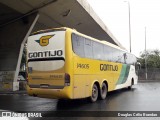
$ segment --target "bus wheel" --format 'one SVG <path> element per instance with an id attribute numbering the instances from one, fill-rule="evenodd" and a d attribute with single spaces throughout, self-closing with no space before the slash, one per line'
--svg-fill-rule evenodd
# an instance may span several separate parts
<path id="1" fill-rule="evenodd" d="M 98 88 L 96 84 L 94 84 L 92 88 L 92 94 L 90 98 L 91 103 L 92 102 L 95 102 L 97 100 L 98 96 Z"/>
<path id="2" fill-rule="evenodd" d="M 108 89 L 107 91 L 107 85 L 104 83 L 102 83 L 102 85 L 100 93 L 100 99 L 104 100 L 106 97 L 107 93 Z"/>

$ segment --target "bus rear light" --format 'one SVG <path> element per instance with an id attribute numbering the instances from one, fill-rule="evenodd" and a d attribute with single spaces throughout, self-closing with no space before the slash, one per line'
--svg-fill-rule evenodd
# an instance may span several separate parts
<path id="1" fill-rule="evenodd" d="M 65 86 L 70 86 L 70 75 L 67 73 L 65 73 Z"/>

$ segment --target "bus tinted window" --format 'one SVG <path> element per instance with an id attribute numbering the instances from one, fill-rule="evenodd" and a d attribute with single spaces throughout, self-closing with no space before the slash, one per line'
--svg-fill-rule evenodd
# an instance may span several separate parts
<path id="1" fill-rule="evenodd" d="M 88 39 L 85 38 L 85 42 L 84 47 L 85 57 L 88 58 L 93 58 L 92 45 L 92 41 Z"/>
<path id="2" fill-rule="evenodd" d="M 105 44 L 103 48 L 104 56 L 104 60 L 111 61 L 112 61 L 112 55 L 113 49 L 110 47 L 106 45 Z"/>
<path id="3" fill-rule="evenodd" d="M 103 45 L 97 42 L 93 42 L 93 53 L 94 59 L 98 59 L 102 60 L 103 58 Z"/>
<path id="4" fill-rule="evenodd" d="M 115 62 L 119 62 L 119 58 L 120 60 L 119 55 L 119 51 L 118 50 L 113 48 L 112 57 L 112 61 Z"/>
<path id="5" fill-rule="evenodd" d="M 127 53 L 124 52 L 123 54 L 124 62 L 122 63 L 126 64 L 127 62 Z"/>
<path id="6" fill-rule="evenodd" d="M 126 61 L 124 60 L 125 58 L 125 53 L 123 51 L 119 51 L 119 58 L 118 62 L 123 63 Z"/>
<path id="7" fill-rule="evenodd" d="M 134 65 L 136 62 L 136 57 L 133 55 L 129 53 L 127 53 L 123 51 L 109 46 L 104 44 L 99 43 L 95 41 L 93 41 L 90 39 L 77 35 L 73 33 L 72 36 L 72 42 L 73 50 L 78 56 L 92 59 L 102 60 L 106 60 L 108 61 L 121 63 L 126 64 Z"/>
<path id="8" fill-rule="evenodd" d="M 75 53 L 81 57 L 85 57 L 84 50 L 84 38 L 75 34 L 72 34 L 72 44 L 73 50 Z"/>

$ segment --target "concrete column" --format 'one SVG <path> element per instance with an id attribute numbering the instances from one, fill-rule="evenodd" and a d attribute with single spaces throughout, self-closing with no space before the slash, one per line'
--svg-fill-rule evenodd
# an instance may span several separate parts
<path id="1" fill-rule="evenodd" d="M 19 84 L 17 80 L 20 67 L 21 60 L 23 51 L 24 44 L 27 38 L 31 32 L 34 26 L 37 21 L 39 16 L 38 13 L 34 13 L 17 20 L 12 23 L 6 25 L 0 28 L 0 50 L 0 78 L 1 76 L 0 83 L 1 83 L 0 87 L 5 85 L 2 85 L 6 83 L 8 84 L 12 84 L 12 90 L 15 91 L 19 89 Z M 11 73 L 10 78 L 6 78 L 10 75 L 8 74 Z M 0 88 L 0 91 L 3 91 L 3 88 Z M 6 73 L 6 77 L 4 77 L 5 75 Z"/>

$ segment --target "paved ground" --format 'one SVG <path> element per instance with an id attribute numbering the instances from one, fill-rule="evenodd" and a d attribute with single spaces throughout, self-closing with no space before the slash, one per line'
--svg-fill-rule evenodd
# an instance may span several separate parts
<path id="1" fill-rule="evenodd" d="M 42 112 L 46 111 L 45 114 L 52 115 L 56 113 L 54 112 L 60 111 L 60 112 L 64 111 L 68 111 L 73 114 L 73 117 L 76 113 L 75 111 L 160 111 L 160 82 L 150 82 L 148 83 L 140 83 L 133 88 L 132 90 L 124 89 L 112 92 L 109 93 L 107 99 L 105 100 L 100 100 L 95 103 L 89 103 L 86 99 L 80 100 L 71 100 L 67 101 L 54 99 L 49 99 L 41 98 L 31 97 L 25 94 L 1 94 L 0 97 L 0 109 L 4 110 L 15 111 L 23 111 L 21 112 L 28 111 L 37 111 Z M 136 118 L 138 117 L 131 118 L 118 117 L 114 118 L 109 118 L 111 119 L 116 120 L 123 119 L 143 119 L 142 117 Z M 94 118 L 92 117 L 87 117 L 88 120 L 91 119 L 101 120 L 107 118 L 99 117 Z M 64 118 L 62 117 L 61 119 L 74 119 L 78 120 L 83 118 L 81 117 L 77 118 L 77 117 L 68 118 Z M 98 112 L 93 113 L 89 112 L 87 113 L 92 114 L 93 114 L 93 116 L 98 113 L 99 114 Z M 151 118 L 152 117 L 148 118 L 145 117 L 144 119 L 150 120 Z M 158 120 L 158 118 L 153 118 L 151 119 L 156 119 Z M 56 119 L 60 119 L 58 118 L 53 118 Z M 107 119 L 109 119 L 108 116 Z"/>

